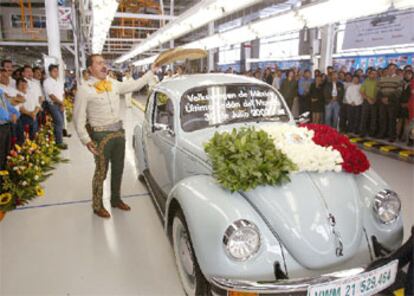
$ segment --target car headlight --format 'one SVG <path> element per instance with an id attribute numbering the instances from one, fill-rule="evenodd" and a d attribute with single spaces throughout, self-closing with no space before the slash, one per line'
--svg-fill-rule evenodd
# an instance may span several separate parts
<path id="1" fill-rule="evenodd" d="M 259 231 L 256 225 L 246 220 L 238 220 L 228 227 L 226 231 L 223 238 L 223 242 L 227 255 L 231 258 L 238 261 L 245 261 L 249 259 L 257 253 L 260 247 L 261 242 L 260 235 Z"/>
<path id="2" fill-rule="evenodd" d="M 382 223 L 387 224 L 391 224 L 399 217 L 401 208 L 401 203 L 397 193 L 391 190 L 386 189 L 381 191 L 375 196 L 374 205 L 374 211 L 377 217 Z"/>

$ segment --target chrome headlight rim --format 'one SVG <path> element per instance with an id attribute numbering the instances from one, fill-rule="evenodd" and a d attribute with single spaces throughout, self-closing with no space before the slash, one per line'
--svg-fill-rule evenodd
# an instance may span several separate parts
<path id="1" fill-rule="evenodd" d="M 224 234 L 223 239 L 223 247 L 227 256 L 232 260 L 238 262 L 245 262 L 251 259 L 257 255 L 261 247 L 262 241 L 261 234 L 258 227 L 253 223 L 245 219 L 241 219 L 234 222 L 229 226 L 227 228 Z M 247 229 L 252 230 L 257 233 L 258 238 L 258 242 L 256 247 L 254 251 L 249 255 L 242 258 L 236 257 L 232 254 L 228 247 L 230 239 L 235 232 L 242 229 Z"/>
<path id="2" fill-rule="evenodd" d="M 394 223 L 397 221 L 401 214 L 401 201 L 398 195 L 395 191 L 388 189 L 383 189 L 375 195 L 373 206 L 373 209 L 376 217 L 378 221 L 385 225 L 389 225 Z M 384 221 L 380 214 L 380 211 L 384 202 L 386 202 L 390 200 L 391 199 L 395 199 L 398 203 L 398 207 L 396 208 L 396 212 L 395 216 L 391 219 L 387 221 Z"/>

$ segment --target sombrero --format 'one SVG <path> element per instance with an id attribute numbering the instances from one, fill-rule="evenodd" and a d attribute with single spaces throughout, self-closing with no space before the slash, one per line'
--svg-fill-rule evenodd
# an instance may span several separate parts
<path id="1" fill-rule="evenodd" d="M 154 63 L 155 64 L 159 66 L 172 63 L 176 61 L 189 60 L 193 60 L 205 58 L 208 54 L 207 51 L 200 49 L 191 49 L 177 48 L 173 48 L 175 49 L 170 49 L 163 52 L 157 57 Z"/>

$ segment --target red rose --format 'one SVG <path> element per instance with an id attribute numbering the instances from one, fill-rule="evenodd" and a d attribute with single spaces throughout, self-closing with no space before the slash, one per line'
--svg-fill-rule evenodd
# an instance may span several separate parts
<path id="1" fill-rule="evenodd" d="M 313 140 L 316 144 L 325 147 L 331 147 L 336 150 L 340 152 L 344 162 L 343 161 L 342 167 L 344 171 L 351 173 L 358 174 L 364 172 L 370 168 L 370 164 L 365 154 L 355 145 L 351 143 L 349 139 L 345 136 L 341 134 L 336 130 L 326 125 L 312 124 L 302 124 L 301 127 L 305 127 L 310 130 L 314 130 L 314 135 Z"/>

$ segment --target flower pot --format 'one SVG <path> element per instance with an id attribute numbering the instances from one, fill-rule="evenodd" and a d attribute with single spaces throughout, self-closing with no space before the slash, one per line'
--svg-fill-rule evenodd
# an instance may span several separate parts
<path id="1" fill-rule="evenodd" d="M 0 210 L 0 223 L 2 221 L 6 214 L 7 213 Z"/>

